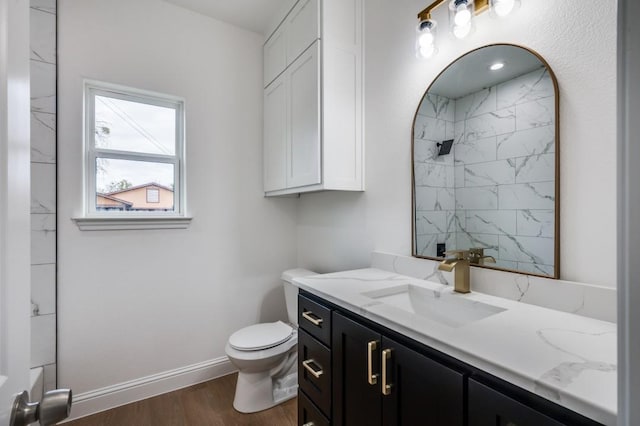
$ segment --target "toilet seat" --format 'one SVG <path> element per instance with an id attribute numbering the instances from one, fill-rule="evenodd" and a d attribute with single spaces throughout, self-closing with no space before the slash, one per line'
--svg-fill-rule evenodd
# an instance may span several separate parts
<path id="1" fill-rule="evenodd" d="M 237 331 L 231 335 L 228 342 L 230 347 L 239 351 L 259 351 L 277 346 L 291 339 L 294 331 L 291 326 L 281 321 L 270 323 L 262 323 L 249 326 Z"/>

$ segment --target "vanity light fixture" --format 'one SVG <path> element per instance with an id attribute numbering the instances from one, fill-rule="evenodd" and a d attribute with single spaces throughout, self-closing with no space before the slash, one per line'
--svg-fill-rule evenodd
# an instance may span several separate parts
<path id="1" fill-rule="evenodd" d="M 490 7 L 492 15 L 497 17 L 502 18 L 507 16 L 514 11 L 520 6 L 520 0 L 490 0 Z"/>
<path id="2" fill-rule="evenodd" d="M 451 0 L 449 4 L 451 30 L 455 37 L 461 39 L 469 35 L 472 29 L 472 21 L 474 9 L 474 0 Z"/>
<path id="3" fill-rule="evenodd" d="M 431 12 L 442 4 L 448 1 L 449 17 L 449 24 L 452 32 L 455 37 L 461 39 L 466 37 L 473 31 L 474 23 L 474 16 L 490 9 L 492 16 L 501 18 L 508 15 L 519 7 L 521 0 L 435 0 L 418 14 L 419 23 L 416 32 L 416 55 L 420 58 L 429 58 L 437 53 L 435 28 L 437 24 L 431 17 Z"/>
<path id="4" fill-rule="evenodd" d="M 435 20 L 427 19 L 420 22 L 416 29 L 417 33 L 416 38 L 416 53 L 419 58 L 429 58 L 438 52 L 435 43 L 435 39 L 437 23 Z"/>
<path id="5" fill-rule="evenodd" d="M 490 70 L 495 71 L 502 69 L 504 67 L 504 63 L 502 62 L 497 62 L 493 64 L 489 67 Z"/>

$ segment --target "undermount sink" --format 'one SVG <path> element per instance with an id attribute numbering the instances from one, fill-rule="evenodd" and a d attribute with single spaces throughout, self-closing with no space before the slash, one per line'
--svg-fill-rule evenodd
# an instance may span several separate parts
<path id="1" fill-rule="evenodd" d="M 453 327 L 458 327 L 490 316 L 501 312 L 506 309 L 484 303 L 467 299 L 455 294 L 445 293 L 438 290 L 432 290 L 410 284 L 406 284 L 380 290 L 363 292 L 362 295 L 413 314 Z"/>

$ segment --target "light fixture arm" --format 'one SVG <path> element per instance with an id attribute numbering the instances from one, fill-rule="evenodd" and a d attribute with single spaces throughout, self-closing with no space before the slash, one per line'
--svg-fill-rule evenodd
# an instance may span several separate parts
<path id="1" fill-rule="evenodd" d="M 421 11 L 419 12 L 417 16 L 420 21 L 431 19 L 431 11 L 437 8 L 443 3 L 448 0 L 436 0 L 431 4 Z M 483 12 L 488 9 L 489 5 L 489 0 L 475 0 L 475 14 L 477 15 Z"/>

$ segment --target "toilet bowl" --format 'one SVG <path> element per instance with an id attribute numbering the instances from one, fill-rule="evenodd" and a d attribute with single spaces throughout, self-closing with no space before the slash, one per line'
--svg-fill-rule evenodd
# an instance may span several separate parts
<path id="1" fill-rule="evenodd" d="M 282 274 L 289 324 L 280 321 L 252 325 L 239 330 L 230 336 L 225 348 L 226 353 L 230 361 L 238 370 L 238 375 L 233 406 L 238 412 L 251 413 L 267 409 L 297 396 L 297 297 L 298 289 L 292 282 L 294 278 L 316 274 L 303 269 L 287 270 Z"/>

